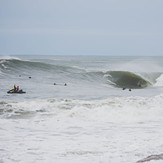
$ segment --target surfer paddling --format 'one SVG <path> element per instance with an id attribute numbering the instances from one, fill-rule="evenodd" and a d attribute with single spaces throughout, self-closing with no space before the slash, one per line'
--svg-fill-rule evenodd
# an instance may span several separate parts
<path id="1" fill-rule="evenodd" d="M 127 88 L 122 88 L 122 90 L 125 90 Z M 131 91 L 131 88 L 128 90 Z"/>
<path id="2" fill-rule="evenodd" d="M 58 84 L 54 83 L 53 85 L 60 85 L 62 84 Z M 65 82 L 64 86 L 68 86 L 67 85 Z"/>

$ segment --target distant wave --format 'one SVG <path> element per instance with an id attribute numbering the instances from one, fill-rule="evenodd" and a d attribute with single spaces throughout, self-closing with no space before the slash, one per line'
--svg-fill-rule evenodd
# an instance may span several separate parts
<path id="1" fill-rule="evenodd" d="M 28 69 L 37 70 L 47 71 L 51 70 L 68 71 L 73 69 L 77 69 L 76 68 L 65 66 L 56 65 L 40 62 L 27 61 L 23 60 L 16 59 L 12 58 L 13 59 L 9 58 L 11 59 L 0 59 L 0 70 L 8 69 L 11 70 L 15 69 L 16 70 L 20 69 L 24 69 L 24 68 L 28 70 Z"/>

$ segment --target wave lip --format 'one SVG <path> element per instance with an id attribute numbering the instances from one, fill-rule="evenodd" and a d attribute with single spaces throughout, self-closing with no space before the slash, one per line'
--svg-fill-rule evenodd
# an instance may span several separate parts
<path id="1" fill-rule="evenodd" d="M 110 83 L 116 87 L 121 88 L 126 88 L 139 89 L 144 88 L 150 85 L 151 85 L 151 83 L 142 77 L 132 72 L 124 71 L 108 71 L 107 73 L 109 81 L 112 82 Z"/>

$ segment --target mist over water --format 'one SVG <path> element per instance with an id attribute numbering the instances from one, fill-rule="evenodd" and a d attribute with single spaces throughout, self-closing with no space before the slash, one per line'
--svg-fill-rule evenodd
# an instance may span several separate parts
<path id="1" fill-rule="evenodd" d="M 1 135 L 0 154 L 1 162 L 55 162 L 90 162 L 133 162 L 133 163 L 149 155 L 154 154 L 161 153 L 163 149 L 162 140 L 163 134 L 162 130 L 163 114 L 163 57 L 116 57 L 82 56 L 78 57 L 70 56 L 32 56 L 4 57 L 0 56 L 0 81 L 1 85 L 0 92 L 0 127 Z M 7 91 L 13 88 L 14 84 L 18 85 L 22 89 L 27 92 L 25 94 L 7 94 Z"/>

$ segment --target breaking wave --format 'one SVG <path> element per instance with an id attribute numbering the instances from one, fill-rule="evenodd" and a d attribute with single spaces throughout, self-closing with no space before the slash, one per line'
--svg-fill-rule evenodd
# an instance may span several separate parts
<path id="1" fill-rule="evenodd" d="M 30 71 L 30 72 L 35 71 L 40 71 L 51 74 L 57 73 L 61 74 L 65 74 L 70 78 L 74 78 L 80 80 L 98 82 L 103 82 L 103 84 L 108 84 L 114 87 L 123 88 L 127 88 L 138 89 L 147 87 L 152 85 L 157 86 L 163 85 L 163 80 L 162 73 L 160 72 L 155 72 L 141 73 L 125 71 L 105 71 L 107 72 L 99 71 L 86 71 L 86 70 L 76 66 L 59 65 L 54 63 L 54 64 L 49 63 L 37 62 L 31 61 L 21 60 L 18 58 L 9 58 L 5 59 L 0 59 L 0 74 L 12 74 L 14 73 Z"/>
<path id="2" fill-rule="evenodd" d="M 108 79 L 111 81 L 114 86 L 122 88 L 144 88 L 152 84 L 147 80 L 140 76 L 136 74 L 131 72 L 119 71 L 111 71 L 107 72 L 108 75 Z"/>

